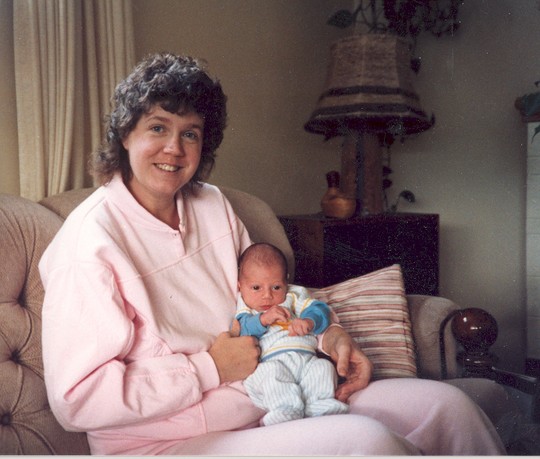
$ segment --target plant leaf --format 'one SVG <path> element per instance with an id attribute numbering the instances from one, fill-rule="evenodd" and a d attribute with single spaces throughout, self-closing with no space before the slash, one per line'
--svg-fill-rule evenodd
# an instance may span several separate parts
<path id="1" fill-rule="evenodd" d="M 539 125 L 535 128 L 534 132 L 533 137 L 532 135 L 531 141 L 531 143 L 533 139 L 534 141 L 534 138 L 539 131 L 540 133 L 540 125 Z"/>
<path id="2" fill-rule="evenodd" d="M 416 202 L 415 195 L 409 190 L 402 190 L 399 196 L 403 197 L 404 199 L 410 203 L 412 203 Z"/>
<path id="3" fill-rule="evenodd" d="M 355 22 L 355 18 L 351 12 L 343 9 L 336 12 L 328 19 L 327 24 L 341 28 L 346 28 L 350 26 Z"/>
<path id="4" fill-rule="evenodd" d="M 540 112 L 540 91 L 535 93 L 527 94 L 522 97 L 521 100 L 523 111 L 526 116 L 531 116 L 539 112 Z"/>

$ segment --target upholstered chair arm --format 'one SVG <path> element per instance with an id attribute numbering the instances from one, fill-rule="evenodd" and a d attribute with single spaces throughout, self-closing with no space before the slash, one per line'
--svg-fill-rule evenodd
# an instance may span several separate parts
<path id="1" fill-rule="evenodd" d="M 0 232 L 1 236 L 0 277 L 1 281 L 0 296 L 0 455 L 90 454 L 85 433 L 66 433 L 58 423 L 50 410 L 43 380 L 44 374 L 41 347 L 41 310 L 44 294 L 38 270 L 38 264 L 43 252 L 62 223 L 61 218 L 34 202 L 17 196 L 0 195 Z"/>
<path id="2" fill-rule="evenodd" d="M 446 298 L 422 295 L 407 295 L 413 332 L 417 355 L 417 369 L 419 377 L 438 380 L 442 379 L 441 364 L 441 353 L 439 339 L 441 326 L 450 312 L 461 308 L 457 304 Z M 446 370 L 446 378 L 454 378 L 458 376 L 458 370 L 456 358 L 457 352 L 457 343 L 448 325 L 444 330 Z"/>

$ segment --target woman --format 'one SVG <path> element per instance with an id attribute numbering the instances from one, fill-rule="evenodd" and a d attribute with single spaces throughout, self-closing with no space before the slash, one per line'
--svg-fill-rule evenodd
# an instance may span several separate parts
<path id="1" fill-rule="evenodd" d="M 495 454 L 503 452 L 500 440 L 484 414 L 461 392 L 441 383 L 418 380 L 386 380 L 369 384 L 372 365 L 340 326 L 330 326 L 319 342 L 320 349 L 330 355 L 345 380 L 335 397 L 350 403 L 352 414 L 306 419 L 256 429 L 264 413 L 251 403 L 240 382 L 255 370 L 260 352 L 255 339 L 228 332 L 235 313 L 238 256 L 251 242 L 244 226 L 218 188 L 202 183 L 214 164 L 215 152 L 221 142 L 226 118 L 225 97 L 220 86 L 192 59 L 164 53 L 147 57 L 116 89 L 113 109 L 108 124 L 106 144 L 95 156 L 94 172 L 103 185 L 73 211 L 41 259 L 40 270 L 46 292 L 43 310 L 43 348 L 46 385 L 52 411 L 66 430 L 86 431 L 93 454 L 315 455 L 408 454 Z"/>

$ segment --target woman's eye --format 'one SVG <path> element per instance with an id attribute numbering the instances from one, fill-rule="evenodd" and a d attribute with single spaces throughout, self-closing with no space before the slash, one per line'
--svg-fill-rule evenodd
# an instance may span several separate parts
<path id="1" fill-rule="evenodd" d="M 200 136 L 199 135 L 197 132 L 191 131 L 189 131 L 184 134 L 184 135 L 187 139 L 194 142 L 198 140 Z"/>
<path id="2" fill-rule="evenodd" d="M 160 125 L 154 125 L 156 126 L 152 126 L 151 129 L 152 131 L 158 133 L 162 133 L 164 131 L 164 127 Z"/>

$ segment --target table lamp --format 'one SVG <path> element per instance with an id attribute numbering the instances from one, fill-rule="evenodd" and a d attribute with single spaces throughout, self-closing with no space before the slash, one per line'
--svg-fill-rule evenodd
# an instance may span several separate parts
<path id="1" fill-rule="evenodd" d="M 383 212 L 382 155 L 382 136 L 403 137 L 427 130 L 434 124 L 434 118 L 429 119 L 420 106 L 420 100 L 412 85 L 413 72 L 410 63 L 410 52 L 407 44 L 401 37 L 385 34 L 357 34 L 337 41 L 331 47 L 331 56 L 324 90 L 309 120 L 304 127 L 309 132 L 324 135 L 327 139 L 338 135 L 345 136 L 342 152 L 340 189 L 345 196 L 355 198 L 357 203 L 356 214 L 377 214 Z"/>

